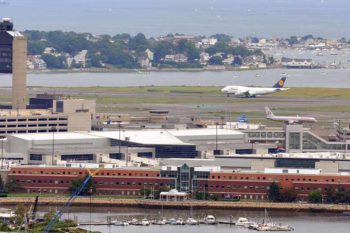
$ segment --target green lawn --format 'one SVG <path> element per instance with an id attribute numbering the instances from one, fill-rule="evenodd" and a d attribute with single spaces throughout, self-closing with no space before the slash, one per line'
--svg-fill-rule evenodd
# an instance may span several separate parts
<path id="1" fill-rule="evenodd" d="M 88 92 L 107 93 L 105 92 L 120 93 L 151 93 L 153 92 L 158 93 L 186 93 L 214 95 L 223 94 L 220 92 L 221 86 L 160 86 L 152 87 L 154 86 L 136 87 L 95 87 L 81 87 L 61 88 L 58 89 L 65 89 L 73 91 Z M 290 88 L 289 90 L 274 94 L 283 97 L 302 97 L 300 98 L 309 97 L 325 97 L 346 98 L 350 98 L 350 89 L 340 88 Z"/>

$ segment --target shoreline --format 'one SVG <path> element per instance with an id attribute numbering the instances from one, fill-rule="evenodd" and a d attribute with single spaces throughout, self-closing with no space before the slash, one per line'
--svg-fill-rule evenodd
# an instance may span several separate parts
<path id="1" fill-rule="evenodd" d="M 195 201 L 191 200 L 180 202 L 168 202 L 155 200 L 131 199 L 95 198 L 97 197 L 92 198 L 90 203 L 90 197 L 80 197 L 75 199 L 71 206 L 77 207 L 82 206 L 89 207 L 91 202 L 91 207 L 127 207 L 148 208 L 152 208 L 159 209 L 157 208 L 178 209 L 229 209 L 233 210 L 237 209 L 242 210 L 262 210 L 266 209 L 276 211 L 310 212 L 333 213 L 341 213 L 350 211 L 350 205 L 324 204 L 287 203 L 261 202 L 250 202 L 240 201 L 236 202 L 220 201 Z M 12 207 L 20 204 L 31 205 L 35 199 L 34 197 L 25 197 L 21 198 L 17 197 L 8 197 L 6 198 L 0 198 L 0 205 L 5 207 L 6 206 Z M 39 206 L 52 206 L 63 205 L 68 199 L 68 197 L 39 197 Z"/>
<path id="2" fill-rule="evenodd" d="M 164 72 L 221 72 L 230 71 L 234 72 L 255 71 L 265 70 L 282 69 L 288 70 L 290 69 L 280 66 L 272 66 L 264 68 L 229 68 L 222 66 L 224 67 L 219 67 L 197 68 L 160 68 L 162 69 L 157 68 L 153 69 L 126 69 L 122 68 L 118 69 L 119 68 L 92 68 L 70 69 L 57 69 L 35 70 L 27 70 L 27 74 L 49 74 L 54 73 L 52 74 L 58 73 L 56 74 L 65 73 L 137 73 L 144 74 Z M 323 68 L 313 68 L 316 69 L 325 69 Z"/>

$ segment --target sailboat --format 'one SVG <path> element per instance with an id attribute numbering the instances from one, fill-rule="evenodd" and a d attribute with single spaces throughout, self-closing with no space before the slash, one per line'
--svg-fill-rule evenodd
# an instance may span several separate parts
<path id="1" fill-rule="evenodd" d="M 191 204 L 190 209 L 190 216 L 191 217 L 187 218 L 186 223 L 188 225 L 197 225 L 198 223 L 198 221 L 193 218 L 193 208 Z"/>
<path id="2" fill-rule="evenodd" d="M 254 229 L 258 231 L 293 231 L 294 229 L 289 225 L 277 224 L 271 221 L 271 220 L 268 216 L 267 211 L 265 208 L 265 213 L 264 218 L 262 223 L 255 226 L 254 225 L 249 228 Z"/>

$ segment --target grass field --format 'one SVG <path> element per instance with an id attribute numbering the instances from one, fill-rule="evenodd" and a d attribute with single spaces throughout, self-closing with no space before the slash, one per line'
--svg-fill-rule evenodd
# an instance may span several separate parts
<path id="1" fill-rule="evenodd" d="M 64 88 L 72 91 L 85 92 L 89 92 L 106 93 L 110 92 L 115 93 L 153 93 L 185 93 L 200 94 L 215 95 L 222 94 L 219 90 L 223 87 L 211 86 L 159 86 L 155 87 L 151 86 L 144 87 L 80 87 Z M 309 97 L 319 97 L 350 98 L 350 89 L 340 88 L 292 88 L 288 90 L 278 93 L 279 97 L 298 97 L 302 98 Z"/>
<path id="2" fill-rule="evenodd" d="M 96 99 L 98 113 L 111 113 L 143 115 L 147 115 L 150 109 L 160 109 L 169 110 L 171 115 L 180 117 L 199 116 L 214 117 L 229 116 L 233 119 L 238 118 L 242 113 L 246 113 L 249 118 L 254 122 L 262 122 L 265 118 L 264 106 L 269 106 L 277 115 L 293 115 L 297 114 L 314 116 L 319 119 L 328 122 L 332 119 L 349 119 L 350 115 L 350 106 L 346 99 L 350 99 L 350 89 L 334 88 L 292 88 L 287 91 L 277 93 L 252 99 L 240 98 L 227 98 L 226 95 L 220 92 L 221 87 L 215 86 L 154 86 L 132 87 L 104 87 L 97 86 L 93 87 L 60 87 L 56 88 L 44 87 L 29 87 L 29 92 L 32 96 L 37 93 L 63 93 L 68 96 L 79 98 L 92 99 Z M 4 104 L 9 103 L 11 99 L 9 90 L 0 93 L 0 103 Z"/>

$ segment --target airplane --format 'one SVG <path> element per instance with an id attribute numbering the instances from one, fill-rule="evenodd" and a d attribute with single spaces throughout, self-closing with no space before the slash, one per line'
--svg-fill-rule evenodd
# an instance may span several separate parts
<path id="1" fill-rule="evenodd" d="M 286 77 L 282 77 L 274 86 L 270 88 L 264 87 L 258 87 L 238 86 L 225 86 L 222 90 L 221 88 L 221 92 L 226 93 L 228 97 L 231 95 L 238 96 L 236 97 L 254 98 L 257 96 L 270 94 L 281 91 L 287 90 L 290 88 L 283 88 L 284 85 L 286 80 Z"/>
<path id="2" fill-rule="evenodd" d="M 317 121 L 314 117 L 296 116 L 278 116 L 274 115 L 272 111 L 267 107 L 265 107 L 266 115 L 268 116 L 265 118 L 275 121 L 281 121 L 290 124 L 298 123 L 301 124 L 305 122 L 314 123 L 318 122 Z"/>

